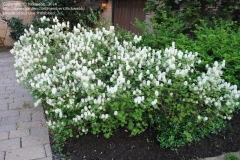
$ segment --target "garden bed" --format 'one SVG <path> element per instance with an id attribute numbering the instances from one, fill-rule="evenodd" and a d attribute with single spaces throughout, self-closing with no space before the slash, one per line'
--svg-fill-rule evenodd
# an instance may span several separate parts
<path id="1" fill-rule="evenodd" d="M 225 128 L 225 120 L 231 120 L 234 113 L 239 110 L 240 90 L 234 85 L 223 79 L 223 72 L 227 61 L 225 60 L 208 63 L 202 61 L 197 52 L 183 52 L 175 47 L 175 42 L 172 42 L 172 46 L 162 51 L 153 49 L 147 46 L 139 47 L 142 37 L 134 35 L 129 41 L 119 39 L 118 31 L 112 26 L 107 31 L 105 28 L 87 29 L 78 24 L 71 32 L 66 32 L 69 28 L 69 23 L 58 23 L 59 19 L 53 18 L 54 25 L 50 28 L 40 29 L 36 32 L 32 25 L 15 45 L 11 52 L 16 58 L 15 64 L 17 81 L 24 87 L 28 89 L 35 99 L 34 107 L 46 103 L 45 112 L 47 119 L 47 124 L 53 135 L 55 149 L 59 152 L 64 148 L 64 153 L 71 155 L 72 159 L 185 159 L 212 156 L 207 154 L 227 152 L 224 148 L 238 144 L 232 128 L 228 128 L 219 136 L 208 138 L 203 141 L 180 148 L 179 147 L 201 139 L 212 133 L 217 133 Z M 169 148 L 178 147 L 178 150 L 162 150 L 159 146 Z M 143 133 L 148 126 L 154 126 L 156 131 L 150 128 Z M 48 22 L 51 20 L 45 17 L 40 20 Z M 226 144 L 222 144 L 223 136 L 227 140 Z M 72 137 L 82 138 L 68 140 Z M 128 135 L 139 135 L 132 137 Z"/>
<path id="2" fill-rule="evenodd" d="M 77 160 L 81 159 L 88 160 L 92 160 L 125 159 L 123 160 L 130 159 L 136 160 L 157 159 L 171 160 L 184 159 L 194 159 L 199 158 L 212 157 L 220 155 L 226 152 L 235 152 L 240 150 L 240 125 L 239 121 L 240 117 L 240 113 L 232 117 L 234 118 L 230 122 L 226 130 L 222 131 L 218 136 L 213 134 L 208 138 L 206 138 L 198 142 L 195 142 L 180 148 L 174 152 L 173 150 L 160 148 L 158 143 L 156 140 L 156 134 L 153 129 L 150 128 L 145 132 L 136 136 L 131 137 L 129 132 L 122 128 L 115 132 L 113 136 L 107 139 L 102 135 L 95 135 L 89 134 L 81 137 L 77 139 L 73 138 L 67 141 L 66 145 L 64 147 L 63 153 L 71 156 L 71 160 Z M 51 142 L 53 146 L 53 142 L 51 138 Z"/>

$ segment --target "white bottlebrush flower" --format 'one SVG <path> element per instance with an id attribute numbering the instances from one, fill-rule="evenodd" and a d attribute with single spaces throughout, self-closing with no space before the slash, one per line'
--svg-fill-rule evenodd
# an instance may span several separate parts
<path id="1" fill-rule="evenodd" d="M 56 94 L 57 93 L 57 89 L 56 88 L 52 88 L 52 94 Z"/>
<path id="2" fill-rule="evenodd" d="M 61 118 L 63 117 L 62 110 L 60 108 L 58 108 L 54 110 L 55 113 L 59 115 L 60 119 Z"/>
<path id="3" fill-rule="evenodd" d="M 186 80 L 184 83 L 184 86 L 187 86 L 188 84 L 188 82 Z"/>
<path id="4" fill-rule="evenodd" d="M 75 122 L 78 122 L 78 119 L 77 118 L 73 118 L 74 123 Z"/>
<path id="5" fill-rule="evenodd" d="M 153 74 L 150 74 L 149 78 L 152 79 L 153 79 Z"/>
<path id="6" fill-rule="evenodd" d="M 150 71 L 148 70 L 147 69 L 146 74 L 150 74 Z"/>
<path id="7" fill-rule="evenodd" d="M 110 31 L 114 31 L 114 26 L 110 26 Z"/>
<path id="8" fill-rule="evenodd" d="M 118 113 L 118 111 L 114 111 L 114 112 L 115 117 Z"/>
<path id="9" fill-rule="evenodd" d="M 142 81 L 142 76 L 143 76 L 141 72 L 138 77 L 139 81 Z"/>
<path id="10" fill-rule="evenodd" d="M 42 16 L 44 17 L 40 18 L 40 20 L 42 23 L 46 20 L 46 16 Z"/>
<path id="11" fill-rule="evenodd" d="M 135 105 L 136 104 L 140 104 L 142 101 L 142 97 L 138 96 L 140 97 L 136 97 L 134 100 Z"/>
<path id="12" fill-rule="evenodd" d="M 159 94 L 159 92 L 157 91 L 155 91 L 155 96 L 158 96 Z"/>
<path id="13" fill-rule="evenodd" d="M 107 119 L 109 117 L 108 114 L 105 114 L 105 119 Z"/>
<path id="14" fill-rule="evenodd" d="M 222 66 L 223 69 L 225 67 L 226 61 L 224 59 L 221 66 Z"/>
<path id="15" fill-rule="evenodd" d="M 178 55 L 178 59 L 182 59 L 183 55 L 183 52 L 179 51 L 178 50 L 177 57 Z"/>
<path id="16" fill-rule="evenodd" d="M 197 116 L 198 120 L 201 120 L 203 118 L 199 115 Z"/>
<path id="17" fill-rule="evenodd" d="M 215 68 L 216 67 L 218 67 L 218 62 L 216 60 L 214 63 Z"/>
<path id="18" fill-rule="evenodd" d="M 157 99 L 153 99 L 155 100 L 151 102 L 152 105 L 156 105 L 157 103 Z"/>
<path id="19" fill-rule="evenodd" d="M 36 88 L 40 88 L 40 86 L 38 82 L 36 85 Z"/>
<path id="20" fill-rule="evenodd" d="M 96 116 L 95 113 L 90 113 L 92 114 L 89 116 L 94 117 Z"/>
<path id="21" fill-rule="evenodd" d="M 208 117 L 204 117 L 203 120 L 206 121 L 208 120 Z"/>
<path id="22" fill-rule="evenodd" d="M 38 99 L 34 104 L 35 107 L 39 106 L 40 102 L 41 104 L 41 99 Z"/>
<path id="23" fill-rule="evenodd" d="M 148 79 L 147 81 L 147 86 L 150 86 L 150 82 L 151 83 Z"/>
<path id="24" fill-rule="evenodd" d="M 169 84 L 171 84 L 171 79 L 170 79 L 166 82 Z"/>
<path id="25" fill-rule="evenodd" d="M 51 120 L 47 121 L 46 123 L 50 128 L 52 125 L 52 124 Z"/>

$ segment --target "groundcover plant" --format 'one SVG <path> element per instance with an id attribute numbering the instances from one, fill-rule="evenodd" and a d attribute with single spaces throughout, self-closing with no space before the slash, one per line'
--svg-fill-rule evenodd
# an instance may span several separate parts
<path id="1" fill-rule="evenodd" d="M 84 134 L 91 133 L 95 134 L 104 133 L 105 138 L 111 136 L 114 130 L 122 126 L 127 128 L 134 135 L 144 132 L 149 125 L 155 127 L 159 134 L 157 138 L 162 147 L 178 147 L 194 140 L 198 140 L 212 132 L 219 132 L 225 125 L 226 120 L 231 119 L 233 114 L 239 107 L 239 99 L 240 93 L 236 86 L 226 82 L 221 77 L 225 61 L 206 65 L 206 72 L 201 72 L 196 69 L 197 65 L 201 63 L 197 53 L 185 52 L 176 49 L 174 43 L 163 51 L 151 49 L 150 47 L 136 47 L 142 36 L 134 36 L 131 41 L 119 41 L 113 26 L 108 30 L 104 28 L 89 29 L 77 25 L 72 32 L 68 31 L 69 23 L 59 23 L 58 18 L 52 19 L 55 24 L 47 28 L 35 32 L 32 25 L 14 46 L 11 52 L 15 57 L 15 62 L 17 81 L 23 86 L 27 88 L 36 100 L 35 106 L 44 105 L 46 115 L 48 120 L 47 124 L 52 131 L 55 140 L 58 144 L 62 144 L 70 137 L 78 137 Z M 50 21 L 44 17 L 42 21 Z"/>

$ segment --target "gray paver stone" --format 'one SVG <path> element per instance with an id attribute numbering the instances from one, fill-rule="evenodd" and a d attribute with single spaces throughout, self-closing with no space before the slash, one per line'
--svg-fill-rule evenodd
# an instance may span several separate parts
<path id="1" fill-rule="evenodd" d="M 4 89 L 3 91 L 0 87 L 0 95 L 8 95 L 13 93 L 15 91 L 7 91 Z"/>
<path id="2" fill-rule="evenodd" d="M 43 112 L 43 111 L 39 112 L 34 112 L 32 115 L 32 120 L 34 121 L 41 120 L 45 119 Z"/>
<path id="3" fill-rule="evenodd" d="M 5 152 L 0 152 L 0 160 L 4 160 L 5 154 Z"/>
<path id="4" fill-rule="evenodd" d="M 27 160 L 36 159 L 45 158 L 46 156 L 45 151 L 43 146 L 34 146 L 32 147 L 28 147 L 15 150 L 9 151 L 6 152 L 6 155 L 5 160 Z M 32 154 L 33 153 L 35 154 Z"/>
<path id="5" fill-rule="evenodd" d="M 52 153 L 50 144 L 45 144 L 47 145 L 44 145 L 45 150 L 47 155 L 47 157 L 52 157 Z"/>
<path id="6" fill-rule="evenodd" d="M 5 79 L 3 79 L 3 84 L 7 84 L 5 85 L 10 84 L 14 84 L 15 87 L 16 79 L 14 78 L 9 78 L 11 79 L 7 78 Z"/>
<path id="7" fill-rule="evenodd" d="M 8 110 L 6 111 L 2 111 L 0 112 L 0 116 L 1 118 L 5 117 L 9 117 L 19 115 L 19 110 Z"/>
<path id="8" fill-rule="evenodd" d="M 235 155 L 240 158 L 240 151 L 236 152 L 234 152 Z"/>
<path id="9" fill-rule="evenodd" d="M 0 151 L 8 151 L 14 149 L 19 149 L 20 147 L 20 138 L 13 138 L 15 139 L 1 140 L 0 143 Z"/>
<path id="10" fill-rule="evenodd" d="M 17 97 L 15 98 L 14 99 L 15 104 L 16 103 L 23 102 L 27 102 L 32 101 L 32 98 L 30 97 Z"/>
<path id="11" fill-rule="evenodd" d="M 47 122 L 46 119 L 42 119 L 42 126 L 48 128 Z"/>
<path id="12" fill-rule="evenodd" d="M 28 97 L 26 96 L 30 97 L 30 95 L 28 91 L 23 89 L 23 88 L 20 90 L 15 90 L 14 93 L 19 94 L 17 93 L 22 93 L 24 96 L 25 98 L 25 96 Z"/>
<path id="13" fill-rule="evenodd" d="M 5 93 L 6 87 L 2 84 L 0 82 L 0 91 L 1 95 L 4 95 Z"/>
<path id="14" fill-rule="evenodd" d="M 25 137 L 30 135 L 29 130 L 30 129 L 21 129 L 23 130 L 18 130 L 10 131 L 10 133 L 9 138 L 10 138 Z"/>
<path id="15" fill-rule="evenodd" d="M 1 84 L 4 85 L 6 87 L 15 87 L 14 84 L 15 82 L 11 83 L 5 83 Z M 10 81 L 10 79 L 6 79 L 6 81 Z"/>
<path id="16" fill-rule="evenodd" d="M 0 111 L 3 111 L 8 110 L 8 104 L 0 104 Z"/>
<path id="17" fill-rule="evenodd" d="M 205 160 L 224 160 L 225 156 L 223 155 L 221 155 L 217 157 L 209 157 L 202 159 Z"/>
<path id="18" fill-rule="evenodd" d="M 18 109 L 23 108 L 25 103 L 23 102 L 19 103 L 9 103 L 9 109 Z"/>
<path id="19" fill-rule="evenodd" d="M 17 98 L 23 97 L 25 96 L 21 93 L 13 93 L 9 95 L 9 97 L 14 98 L 19 97 Z"/>
<path id="20" fill-rule="evenodd" d="M 9 98 L 9 94 L 1 94 L 0 97 L 0 99 L 8 99 Z"/>
<path id="21" fill-rule="evenodd" d="M 7 131 L 16 130 L 16 124 L 11 124 L 7 125 L 0 125 L 0 132 Z"/>
<path id="22" fill-rule="evenodd" d="M 16 129 L 26 129 L 31 128 L 29 129 L 36 127 L 42 127 L 42 122 L 40 121 L 33 121 L 29 122 L 19 122 L 18 124 L 18 128 Z"/>
<path id="23" fill-rule="evenodd" d="M 3 98 L 1 99 L 0 100 L 0 105 L 3 104 L 9 103 L 13 103 L 13 98 L 7 98 L 9 99 Z"/>
<path id="24" fill-rule="evenodd" d="M 7 78 L 12 78 L 12 77 L 16 78 L 16 74 L 15 76 L 16 73 L 15 72 L 13 73 L 10 74 L 10 73 L 7 74 Z"/>
<path id="25" fill-rule="evenodd" d="M 6 86 L 6 91 L 11 91 L 20 90 L 22 88 L 18 88 L 15 86 Z M 4 83 L 4 85 L 5 85 L 5 84 Z"/>
<path id="26" fill-rule="evenodd" d="M 44 127 L 40 127 L 42 128 L 31 128 L 30 134 L 31 132 L 30 136 L 26 137 L 23 137 L 22 140 L 22 147 L 26 147 L 31 146 L 41 145 L 50 144 L 49 138 L 48 129 Z"/>
<path id="27" fill-rule="evenodd" d="M 17 115 L 19 116 L 9 117 L 2 118 L 2 120 L 0 124 L 1 125 L 9 124 L 22 122 L 31 121 L 31 116 L 29 115 L 23 115 L 25 116 Z"/>
<path id="28" fill-rule="evenodd" d="M 25 97 L 31 97 L 31 95 L 28 90 L 24 89 L 26 90 L 22 90 L 22 92 L 21 92 L 24 96 Z M 15 93 L 16 93 L 16 92 L 15 91 Z"/>
<path id="29" fill-rule="evenodd" d="M 9 132 L 0 132 L 0 140 L 7 140 L 9 135 Z"/>
<path id="30" fill-rule="evenodd" d="M 31 104 L 28 104 L 26 105 L 30 107 L 28 108 L 24 108 L 20 109 L 20 115 L 25 115 L 37 113 L 42 113 L 43 111 L 42 107 L 33 107 L 29 105 Z"/>
<path id="31" fill-rule="evenodd" d="M 45 157 L 47 158 L 35 159 L 33 160 L 52 160 L 52 157 Z"/>

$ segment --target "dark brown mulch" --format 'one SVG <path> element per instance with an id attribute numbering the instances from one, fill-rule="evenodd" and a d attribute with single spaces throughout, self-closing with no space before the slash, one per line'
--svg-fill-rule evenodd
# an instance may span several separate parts
<path id="1" fill-rule="evenodd" d="M 145 132 L 139 135 L 132 137 L 129 136 L 129 132 L 124 131 L 124 129 L 120 129 L 111 137 L 107 139 L 100 135 L 90 135 L 83 136 L 78 139 L 70 139 L 64 148 L 64 153 L 70 153 L 72 160 L 129 160 L 180 160 L 201 158 L 218 156 L 225 152 L 235 152 L 240 150 L 240 114 L 236 114 L 230 122 L 232 127 L 229 127 L 218 135 L 213 135 L 198 142 L 195 142 L 180 148 L 176 151 L 160 148 L 158 143 L 155 138 L 156 136 L 154 131 L 149 129 Z"/>

